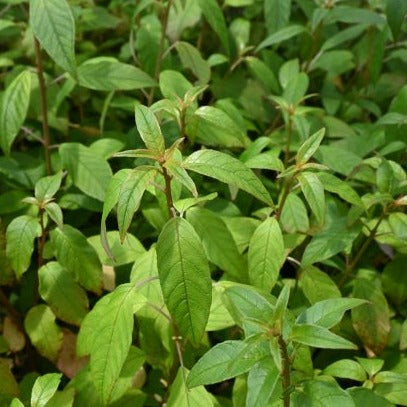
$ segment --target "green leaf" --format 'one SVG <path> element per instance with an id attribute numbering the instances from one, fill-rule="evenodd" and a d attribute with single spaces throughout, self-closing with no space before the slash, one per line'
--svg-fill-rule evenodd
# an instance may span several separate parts
<path id="1" fill-rule="evenodd" d="M 186 42 L 181 41 L 177 41 L 175 45 L 176 49 L 178 53 L 182 63 L 185 68 L 189 68 L 198 79 L 198 84 L 205 84 L 209 82 L 211 73 L 210 71 L 210 67 L 207 61 L 202 58 L 201 54 L 197 48 L 190 44 Z"/>
<path id="2" fill-rule="evenodd" d="M 80 85 L 90 89 L 104 91 L 127 90 L 131 90 L 143 88 L 148 88 L 157 86 L 156 82 L 147 74 L 140 69 L 128 64 L 122 63 L 111 57 L 97 57 L 88 60 L 78 67 L 78 76 Z"/>
<path id="3" fill-rule="evenodd" d="M 223 13 L 216 0 L 197 0 L 200 7 L 208 23 L 214 31 L 219 37 L 225 50 L 229 54 L 230 50 L 228 29 L 227 28 Z"/>
<path id="4" fill-rule="evenodd" d="M 11 146 L 26 118 L 27 113 L 30 100 L 31 82 L 31 74 L 29 71 L 25 70 L 14 79 L 6 89 L 2 97 L 2 102 L 0 108 L 0 144 L 4 153 L 8 155 L 10 151 Z"/>
<path id="5" fill-rule="evenodd" d="M 41 304 L 30 309 L 25 318 L 24 323 L 24 328 L 32 343 L 41 355 L 55 362 L 62 345 L 63 335 L 61 330 L 55 322 L 55 316 L 49 307 L 43 304 Z"/>
<path id="6" fill-rule="evenodd" d="M 224 292 L 224 296 L 226 300 L 225 304 L 229 310 L 232 316 L 238 325 L 243 326 L 246 319 L 247 320 L 254 320 L 268 324 L 274 313 L 274 308 L 266 298 L 257 291 L 254 287 L 241 285 L 238 285 L 227 288 Z"/>
<path id="7" fill-rule="evenodd" d="M 365 371 L 359 363 L 350 359 L 343 359 L 335 362 L 326 367 L 323 371 L 322 374 L 336 377 L 341 378 L 354 380 L 358 381 L 363 382 L 368 378 Z"/>
<path id="8" fill-rule="evenodd" d="M 24 404 L 19 400 L 15 398 L 14 398 L 10 404 L 10 406 L 8 407 L 24 407 Z M 17 382 L 16 385 L 17 387 Z M 1 372 L 0 374 L 1 376 Z M 7 387 L 7 384 L 6 385 Z"/>
<path id="9" fill-rule="evenodd" d="M 269 217 L 256 229 L 250 241 L 248 253 L 248 265 L 249 277 L 252 284 L 267 291 L 271 291 L 277 281 L 280 270 L 285 260 L 285 252 L 283 236 L 279 226 L 278 221 L 274 218 Z"/>
<path id="10" fill-rule="evenodd" d="M 333 298 L 331 299 L 323 300 L 316 303 L 301 313 L 296 320 L 297 323 L 317 325 L 330 329 L 339 323 L 343 317 L 344 313 L 349 310 L 366 303 L 366 301 L 362 299 L 352 298 Z"/>
<path id="11" fill-rule="evenodd" d="M 289 39 L 305 32 L 306 28 L 300 25 L 291 25 L 284 27 L 275 32 L 270 35 L 259 44 L 256 49 L 256 52 L 258 52 L 264 48 L 268 47 L 272 45 L 278 44 Z"/>
<path id="12" fill-rule="evenodd" d="M 253 195 L 266 204 L 273 206 L 272 199 L 262 183 L 256 176 L 247 166 L 237 159 L 229 155 L 213 150 L 202 150 L 192 153 L 184 162 L 184 167 L 189 170 L 211 177 L 245 191 Z"/>
<path id="13" fill-rule="evenodd" d="M 222 110 L 211 106 L 204 106 L 197 109 L 192 116 L 187 119 L 187 125 L 186 129 L 187 135 L 196 141 L 205 145 L 212 146 L 239 147 L 246 147 L 248 144 L 248 139 L 244 131 Z"/>
<path id="14" fill-rule="evenodd" d="M 259 59 L 252 56 L 246 56 L 245 60 L 252 74 L 264 84 L 267 88 L 267 89 L 273 93 L 280 93 L 280 87 L 278 83 L 277 79 L 274 73 L 264 62 Z"/>
<path id="15" fill-rule="evenodd" d="M 326 51 L 330 49 L 335 48 L 339 45 L 358 37 L 368 28 L 365 24 L 357 24 L 359 25 L 352 26 L 339 31 L 338 33 L 329 37 L 323 44 L 320 51 Z"/>
<path id="16" fill-rule="evenodd" d="M 78 143 L 64 143 L 59 148 L 59 152 L 61 156 L 63 167 L 67 170 L 75 185 L 85 194 L 100 201 L 104 201 L 106 194 L 107 185 L 112 175 L 110 167 L 106 160 L 94 153 L 90 148 Z"/>
<path id="17" fill-rule="evenodd" d="M 57 64 L 74 76 L 76 76 L 75 47 L 75 22 L 69 5 L 66 0 L 30 0 L 30 25 L 34 35 L 39 41 L 42 46 L 53 60 Z"/>
<path id="18" fill-rule="evenodd" d="M 235 340 L 229 340 L 216 345 L 203 355 L 193 367 L 190 372 L 187 379 L 187 385 L 190 389 L 198 386 L 211 384 L 223 381 L 237 376 L 249 371 L 254 364 L 263 357 L 252 344 L 248 344 L 243 341 Z"/>
<path id="19" fill-rule="evenodd" d="M 244 162 L 249 168 L 256 169 L 264 169 L 276 171 L 284 171 L 284 165 L 281 160 L 277 157 L 275 153 L 270 151 L 271 152 L 265 152 L 252 157 L 248 159 Z"/>
<path id="20" fill-rule="evenodd" d="M 112 266 L 120 266 L 126 264 L 132 263 L 144 253 L 145 253 L 144 247 L 136 237 L 128 233 L 122 243 L 118 231 L 110 231 L 105 235 L 114 258 L 114 261 L 107 255 L 102 244 L 100 235 L 91 236 L 87 239 L 96 251 L 102 264 Z"/>
<path id="21" fill-rule="evenodd" d="M 294 325 L 290 337 L 292 341 L 306 345 L 318 348 L 331 349 L 358 349 L 355 345 L 349 341 L 331 332 L 327 329 L 323 327 L 315 325 L 303 324 Z"/>
<path id="22" fill-rule="evenodd" d="M 176 217 L 169 220 L 164 227 L 159 236 L 157 244 L 157 262 L 161 286 L 166 304 L 179 329 L 181 334 L 190 339 L 195 343 L 199 343 L 205 330 L 209 315 L 212 291 L 209 267 L 201 241 L 190 223 L 184 219 Z"/>
<path id="23" fill-rule="evenodd" d="M 65 225 L 62 229 L 57 228 L 50 233 L 51 237 L 51 242 L 54 248 L 56 257 L 61 266 L 68 270 L 85 289 L 92 291 L 96 293 L 100 293 L 102 286 L 102 266 L 94 249 L 87 241 L 86 237 L 78 230 L 69 225 Z"/>
<path id="24" fill-rule="evenodd" d="M 319 172 L 317 175 L 319 179 L 322 183 L 325 190 L 336 194 L 340 197 L 345 201 L 357 206 L 364 208 L 364 204 L 357 193 L 349 184 L 333 175 L 329 173 L 325 172 Z"/>
<path id="25" fill-rule="evenodd" d="M 187 211 L 187 220 L 191 223 L 202 242 L 208 260 L 225 272 L 229 279 L 237 281 L 247 281 L 247 272 L 245 259 L 241 256 L 235 243 L 233 237 L 222 218 L 209 210 L 202 208 L 193 208 Z"/>
<path id="26" fill-rule="evenodd" d="M 386 299 L 381 290 L 375 283 L 363 278 L 358 278 L 354 281 L 353 296 L 361 299 L 365 299 L 370 302 L 352 310 L 352 323 L 355 330 L 365 347 L 376 354 L 380 354 L 386 346 L 388 342 L 390 330 L 390 315 L 388 305 Z"/>
<path id="27" fill-rule="evenodd" d="M 271 358 L 265 358 L 252 367 L 248 375 L 247 382 L 248 389 L 247 393 L 246 404 L 247 407 L 256 407 L 267 404 L 274 394 L 279 390 L 277 385 L 280 378 L 280 372 Z"/>
<path id="28" fill-rule="evenodd" d="M 309 380 L 303 382 L 301 389 L 294 391 L 291 397 L 293 406 L 305 406 L 310 407 L 319 406 L 334 407 L 338 406 L 345 407 L 356 407 L 350 395 L 338 385 L 335 381 L 315 380 Z"/>
<path id="29" fill-rule="evenodd" d="M 50 218 L 57 224 L 59 228 L 63 228 L 63 214 L 61 209 L 59 205 L 54 202 L 49 202 L 45 207 L 45 211 Z"/>
<path id="30" fill-rule="evenodd" d="M 157 171 L 149 169 L 138 168 L 128 172 L 128 176 L 126 178 L 121 184 L 117 204 L 117 218 L 121 242 L 123 242 L 134 215 L 138 209 L 144 193 L 149 184 Z"/>
<path id="31" fill-rule="evenodd" d="M 306 248 L 303 255 L 301 263 L 304 266 L 325 260 L 344 250 L 350 246 L 359 233 L 359 227 L 357 226 L 347 227 L 347 218 L 339 216 L 332 219 L 331 223 L 327 223 L 322 231 L 314 235 L 311 241 Z"/>
<path id="32" fill-rule="evenodd" d="M 124 284 L 119 286 L 111 293 L 103 297 L 87 315 L 83 321 L 78 336 L 77 352 L 79 356 L 90 355 L 90 368 L 94 386 L 104 405 L 108 405 L 115 385 L 128 355 L 132 341 L 133 323 L 133 314 L 145 304 L 145 299 L 138 291 L 138 286 L 134 284 Z"/>
<path id="33" fill-rule="evenodd" d="M 172 101 L 178 102 L 179 98 L 184 100 L 185 94 L 193 88 L 192 84 L 180 73 L 176 71 L 170 70 L 165 70 L 160 73 L 159 82 L 160 90 L 164 97 Z"/>
<path id="34" fill-rule="evenodd" d="M 315 216 L 319 224 L 323 224 L 325 217 L 325 202 L 324 189 L 323 185 L 317 176 L 313 173 L 307 172 L 303 172 L 297 177 L 300 183 L 301 189 L 304 195 L 306 200 Z"/>
<path id="35" fill-rule="evenodd" d="M 167 403 L 167 407 L 214 407 L 211 396 L 205 388 L 204 386 L 195 387 L 192 389 L 188 389 L 186 385 L 185 380 L 188 374 L 188 370 L 184 367 L 180 367 L 177 374 L 175 379 L 171 386 L 170 391 L 169 397 Z"/>
<path id="36" fill-rule="evenodd" d="M 290 233 L 301 232 L 306 233 L 309 228 L 309 221 L 306 208 L 302 200 L 298 196 L 291 192 L 287 197 L 286 201 L 283 207 L 280 220 L 281 220 L 281 224 L 284 230 Z"/>
<path id="37" fill-rule="evenodd" d="M 62 178 L 62 172 L 58 172 L 57 174 L 49 176 L 44 177 L 37 181 L 35 185 L 35 196 L 39 202 L 42 202 L 49 199 L 53 198 L 59 189 L 61 184 Z"/>
<path id="38" fill-rule="evenodd" d="M 320 145 L 325 134 L 325 128 L 322 128 L 315 133 L 306 140 L 300 147 L 296 155 L 296 161 L 297 165 L 302 165 L 308 162 Z"/>
<path id="39" fill-rule="evenodd" d="M 57 317 L 70 324 L 79 325 L 87 313 L 89 305 L 86 293 L 74 280 L 72 275 L 61 267 L 57 262 L 50 262 L 40 268 L 38 272 L 39 278 L 39 292 L 41 296 L 50 306 Z"/>
<path id="40" fill-rule="evenodd" d="M 42 407 L 46 406 L 48 401 L 50 400 L 57 390 L 58 387 L 61 380 L 62 374 L 50 373 L 51 374 L 46 374 L 37 378 L 32 389 L 31 402 L 31 407 Z"/>
<path id="41" fill-rule="evenodd" d="M 6 237 L 7 242 L 6 251 L 7 258 L 9 259 L 17 277 L 20 278 L 29 267 L 31 262 L 31 257 L 34 250 L 34 244 L 35 238 L 41 236 L 41 228 L 37 219 L 30 216 L 24 215 L 13 219 L 7 228 Z"/>
<path id="42" fill-rule="evenodd" d="M 387 21 L 393 35 L 393 40 L 397 40 L 399 36 L 403 22 L 405 14 L 407 13 L 407 8 L 406 3 L 402 0 L 388 0 L 385 2 L 386 8 L 385 8 L 387 19 Z"/>
<path id="43" fill-rule="evenodd" d="M 163 136 L 157 119 L 152 110 L 145 106 L 141 105 L 135 105 L 135 119 L 137 128 L 147 148 L 159 153 L 163 153 L 165 149 L 165 145 Z"/>
<path id="44" fill-rule="evenodd" d="M 164 165 L 165 167 L 173 178 L 178 181 L 190 191 L 195 198 L 199 196 L 194 182 L 187 172 L 182 166 L 182 155 L 180 151 L 176 150 L 173 156 L 166 161 Z"/>
<path id="45" fill-rule="evenodd" d="M 384 398 L 376 394 L 371 390 L 367 388 L 363 387 L 354 387 L 347 390 L 347 391 L 351 396 L 355 404 L 355 407 L 363 407 L 367 406 L 372 407 L 394 407 L 396 406 Z"/>
<path id="46" fill-rule="evenodd" d="M 316 302 L 331 298 L 337 298 L 342 296 L 339 289 L 329 275 L 324 272 L 313 266 L 305 266 L 301 271 L 299 279 L 300 285 L 304 294 L 308 300 L 311 304 L 315 304 Z"/>
<path id="47" fill-rule="evenodd" d="M 276 32 L 287 25 L 290 19 L 291 9 L 292 5 L 290 0 L 264 0 L 264 11 L 265 25 L 269 34 L 272 34 Z"/>

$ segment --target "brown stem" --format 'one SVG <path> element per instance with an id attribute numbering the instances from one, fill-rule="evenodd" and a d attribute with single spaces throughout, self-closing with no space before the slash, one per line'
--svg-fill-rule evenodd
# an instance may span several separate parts
<path id="1" fill-rule="evenodd" d="M 159 47 L 159 51 L 157 57 L 155 68 L 154 80 L 158 80 L 161 69 L 163 58 L 164 50 L 164 46 L 166 34 L 168 23 L 168 19 L 170 10 L 173 0 L 168 0 L 167 5 L 163 14 L 161 21 L 162 30 Z M 155 89 L 156 88 L 152 87 L 147 101 L 149 106 L 153 103 Z"/>
<path id="2" fill-rule="evenodd" d="M 165 193 L 167 204 L 168 212 L 170 217 L 175 217 L 172 194 L 171 189 L 171 177 L 168 172 L 166 168 L 162 165 L 162 169 L 165 182 Z"/>
<path id="3" fill-rule="evenodd" d="M 343 286 L 365 253 L 371 243 L 374 239 L 376 235 L 378 229 L 386 214 L 386 210 L 385 209 L 375 225 L 371 230 L 369 235 L 367 239 L 366 239 L 356 255 L 350 262 L 348 259 L 344 275 L 338 285 L 341 287 Z"/>
<path id="4" fill-rule="evenodd" d="M 282 336 L 280 335 L 278 338 L 278 342 L 283 365 L 281 373 L 282 378 L 283 394 L 283 407 L 290 407 L 290 394 L 291 388 L 290 390 L 291 385 L 290 378 L 290 359 L 288 354 L 287 345 Z"/>
<path id="5" fill-rule="evenodd" d="M 49 147 L 51 143 L 50 138 L 48 114 L 47 91 L 44 76 L 40 45 L 37 39 L 35 37 L 34 41 L 36 57 L 37 74 L 39 85 L 42 116 L 43 140 L 45 162 L 46 170 L 48 175 L 52 174 L 51 160 Z"/>
<path id="6" fill-rule="evenodd" d="M 41 234 L 38 238 L 38 268 L 40 268 L 43 264 L 43 253 L 45 245 L 46 240 L 47 232 L 45 229 L 44 222 L 44 209 L 40 207 L 40 213 L 39 218 L 41 230 Z"/>

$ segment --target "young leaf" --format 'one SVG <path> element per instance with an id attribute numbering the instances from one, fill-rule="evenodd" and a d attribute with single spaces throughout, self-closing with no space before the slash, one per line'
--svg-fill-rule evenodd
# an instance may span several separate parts
<path id="1" fill-rule="evenodd" d="M 51 233 L 51 241 L 55 251 L 56 257 L 61 266 L 67 269 L 84 288 L 99 294 L 102 287 L 102 266 L 94 249 L 87 241 L 86 237 L 78 230 L 69 225 L 65 225 L 62 229 L 54 229 Z"/>
<path id="2" fill-rule="evenodd" d="M 26 117 L 30 99 L 31 83 L 31 73 L 28 71 L 23 71 L 14 79 L 6 89 L 3 95 L 0 110 L 0 144 L 2 149 L 5 154 L 9 154 L 11 146 L 24 122 Z"/>
<path id="3" fill-rule="evenodd" d="M 334 298 L 320 301 L 304 311 L 299 315 L 296 321 L 296 323 L 318 325 L 329 329 L 331 328 L 340 322 L 345 312 L 366 303 L 366 301 L 362 299 L 352 298 Z"/>
<path id="4" fill-rule="evenodd" d="M 43 202 L 45 200 L 51 199 L 56 194 L 60 187 L 62 179 L 62 172 L 58 172 L 57 174 L 49 176 L 44 177 L 37 181 L 35 185 L 35 196 L 39 202 Z"/>
<path id="5" fill-rule="evenodd" d="M 95 199 L 102 201 L 105 199 L 107 185 L 112 175 L 110 167 L 106 160 L 92 152 L 88 147 L 78 143 L 63 143 L 59 148 L 59 152 L 61 156 L 63 165 L 67 170 L 74 183 L 81 191 Z"/>
<path id="6" fill-rule="evenodd" d="M 273 218 L 269 217 L 256 229 L 250 241 L 248 253 L 248 259 L 249 277 L 252 284 L 267 291 L 271 291 L 278 278 L 280 270 L 285 260 L 285 251 L 283 237 L 278 222 Z"/>
<path id="7" fill-rule="evenodd" d="M 235 340 L 229 340 L 216 345 L 203 355 L 193 367 L 190 372 L 187 379 L 187 385 L 190 389 L 198 386 L 211 384 L 223 381 L 235 377 L 248 371 L 257 362 L 266 355 L 259 353 L 257 348 L 252 344 L 248 344 L 243 341 Z"/>
<path id="8" fill-rule="evenodd" d="M 247 166 L 237 159 L 229 155 L 213 150 L 202 150 L 192 153 L 184 162 L 184 167 L 189 170 L 211 177 L 235 187 L 243 190 L 251 194 L 268 205 L 274 206 L 272 200 L 268 192 L 262 183 L 256 176 Z"/>
<path id="9" fill-rule="evenodd" d="M 77 352 L 79 356 L 90 355 L 90 367 L 95 388 L 104 405 L 108 405 L 115 385 L 127 357 L 132 342 L 133 322 L 133 314 L 145 304 L 145 299 L 137 290 L 138 286 L 134 284 L 123 284 L 107 295 L 102 298 L 85 318 L 82 323 L 78 338 Z"/>
<path id="10" fill-rule="evenodd" d="M 325 128 L 322 128 L 307 139 L 301 146 L 298 151 L 296 155 L 296 161 L 297 165 L 302 165 L 308 162 L 309 160 L 317 150 L 322 141 L 325 134 Z"/>
<path id="11" fill-rule="evenodd" d="M 34 35 L 39 41 L 42 46 L 53 60 L 57 64 L 74 76 L 76 76 L 76 68 L 74 44 L 75 44 L 75 22 L 69 5 L 66 0 L 30 0 L 30 25 Z"/>
<path id="12" fill-rule="evenodd" d="M 135 105 L 135 115 L 136 125 L 141 137 L 143 140 L 147 148 L 159 153 L 163 153 L 165 148 L 164 139 L 157 119 L 153 112 L 147 107 L 142 105 Z"/>
<path id="13" fill-rule="evenodd" d="M 37 219 L 27 215 L 23 215 L 16 218 L 8 225 L 6 235 L 7 243 L 6 250 L 7 258 L 9 259 L 17 277 L 20 278 L 25 271 L 29 268 L 31 261 L 31 257 L 34 250 L 34 244 L 35 238 L 41 236 L 41 228 Z"/>
<path id="14" fill-rule="evenodd" d="M 318 222 L 323 225 L 325 217 L 325 200 L 324 189 L 322 184 L 318 177 L 313 173 L 307 172 L 303 172 L 297 177 L 300 183 L 301 189 L 308 203 Z"/>
<path id="15" fill-rule="evenodd" d="M 331 332 L 327 329 L 323 327 L 315 325 L 303 324 L 294 325 L 290 337 L 292 341 L 306 345 L 318 348 L 333 349 L 358 349 L 355 345 L 349 341 Z"/>
<path id="16" fill-rule="evenodd" d="M 34 384 L 32 389 L 31 402 L 31 407 L 45 407 L 57 390 L 58 387 L 61 380 L 62 374 L 51 373 L 38 377 Z"/>
<path id="17" fill-rule="evenodd" d="M 219 37 L 228 55 L 230 51 L 229 39 L 229 35 L 223 13 L 221 9 L 216 0 L 197 0 L 200 7 L 208 23 L 214 31 Z"/>
<path id="18" fill-rule="evenodd" d="M 154 87 L 158 84 L 147 74 L 140 69 L 128 64 L 123 63 L 118 61 L 114 58 L 108 57 L 98 57 L 86 61 L 78 67 L 78 76 L 80 85 L 90 89 L 104 91 L 129 90 Z"/>
<path id="19" fill-rule="evenodd" d="M 38 272 L 39 278 L 39 292 L 41 296 L 50 306 L 57 317 L 70 324 L 79 325 L 82 320 L 85 316 L 89 307 L 88 300 L 86 293 L 74 280 L 71 274 L 65 270 L 56 262 L 50 262 L 40 268 Z"/>
<path id="20" fill-rule="evenodd" d="M 160 234 L 157 244 L 157 261 L 160 280 L 165 302 L 181 333 L 195 343 L 199 343 L 205 330 L 210 310 L 212 290 L 209 268 L 203 247 L 197 234 L 189 222 L 181 218 L 172 218 L 166 224 Z"/>
<path id="21" fill-rule="evenodd" d="M 55 322 L 55 316 L 49 307 L 43 304 L 32 307 L 28 312 L 24 321 L 24 327 L 31 342 L 41 355 L 52 361 L 56 361 L 57 357 L 62 345 L 63 334 L 60 328 Z"/>

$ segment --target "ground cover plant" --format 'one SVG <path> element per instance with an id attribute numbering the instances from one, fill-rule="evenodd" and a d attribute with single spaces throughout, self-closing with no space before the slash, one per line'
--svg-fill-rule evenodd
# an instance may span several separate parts
<path id="1" fill-rule="evenodd" d="M 0 406 L 76 406 L 275 407 L 279 406 L 388 407 L 407 404 L 407 171 L 407 2 L 403 0 L 30 0 L 0 0 L 0 148 L 0 400 Z"/>

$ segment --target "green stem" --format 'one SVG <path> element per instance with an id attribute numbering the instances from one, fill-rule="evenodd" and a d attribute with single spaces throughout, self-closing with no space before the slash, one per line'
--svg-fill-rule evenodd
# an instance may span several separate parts
<path id="1" fill-rule="evenodd" d="M 47 91 L 44 76 L 40 45 L 38 40 L 35 37 L 34 41 L 36 57 L 37 72 L 38 82 L 39 82 L 40 98 L 42 116 L 42 120 L 43 136 L 42 141 L 44 148 L 44 154 L 46 170 L 48 175 L 52 174 L 52 170 L 50 152 L 50 135 L 48 117 L 48 112 Z"/>
<path id="2" fill-rule="evenodd" d="M 159 49 L 156 62 L 155 69 L 154 79 L 157 81 L 159 78 L 160 73 L 163 59 L 164 50 L 164 46 L 166 34 L 168 23 L 168 19 L 170 10 L 173 0 L 168 0 L 167 5 L 164 11 L 161 21 L 162 31 L 160 40 Z M 155 88 L 152 86 L 147 102 L 150 107 L 154 99 Z"/>
<path id="3" fill-rule="evenodd" d="M 172 194 L 171 189 L 171 177 L 168 172 L 166 168 L 162 165 L 162 172 L 164 177 L 165 183 L 165 193 L 167 205 L 168 212 L 170 217 L 175 217 Z"/>
<path id="4" fill-rule="evenodd" d="M 291 176 L 284 184 L 280 201 L 278 206 L 275 212 L 275 217 L 278 221 L 280 219 L 283 208 L 285 204 L 287 198 L 291 190 L 291 187 L 293 182 L 293 178 Z"/>
<path id="5" fill-rule="evenodd" d="M 283 395 L 283 407 L 290 407 L 290 393 L 291 389 L 290 372 L 291 369 L 290 364 L 290 359 L 288 354 L 287 345 L 282 336 L 283 335 L 278 335 L 278 341 L 282 362 L 282 368 L 281 375 L 282 379 Z"/>

